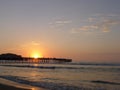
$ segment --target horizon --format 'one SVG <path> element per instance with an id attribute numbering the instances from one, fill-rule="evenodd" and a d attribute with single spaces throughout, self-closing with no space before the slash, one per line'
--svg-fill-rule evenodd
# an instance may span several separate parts
<path id="1" fill-rule="evenodd" d="M 23 58 L 31 58 L 35 59 L 45 58 L 50 58 L 63 59 L 71 59 L 72 60 L 71 63 L 85 64 L 99 64 L 97 65 L 102 64 L 109 64 L 107 65 L 111 64 L 115 65 L 113 64 L 118 64 L 119 66 L 120 63 L 118 62 L 102 62 L 104 61 L 100 62 L 97 62 L 93 61 L 95 62 L 90 61 L 90 62 L 86 60 L 79 61 L 77 60 L 73 60 L 72 58 L 68 58 L 62 57 L 63 58 L 55 57 L 39 57 L 39 56 L 36 58 L 36 56 L 32 56 L 26 57 L 19 54 L 13 53 L 0 53 L 0 55 L 7 54 L 5 55 L 10 54 L 11 54 L 15 55 L 20 56 Z"/>
<path id="2" fill-rule="evenodd" d="M 50 57 L 69 58 L 76 62 L 95 62 L 120 63 L 120 39 L 119 41 L 120 35 L 120 4 L 119 6 L 120 1 L 118 0 L 78 0 L 72 1 L 74 0 L 69 0 L 69 2 L 66 0 L 43 0 L 45 1 L 39 0 L 18 0 L 20 1 L 12 0 L 1 0 L 0 3 L 0 13 L 1 11 L 0 20 L 0 53 L 6 53 L 8 52 L 13 53 L 27 57 Z"/>

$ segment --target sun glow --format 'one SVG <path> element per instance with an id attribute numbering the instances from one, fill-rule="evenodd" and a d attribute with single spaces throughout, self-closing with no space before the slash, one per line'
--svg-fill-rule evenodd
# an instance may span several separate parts
<path id="1" fill-rule="evenodd" d="M 43 57 L 41 54 L 36 52 L 37 53 L 33 53 L 31 56 L 36 59 L 39 58 Z"/>
<path id="2" fill-rule="evenodd" d="M 37 58 L 39 58 L 39 56 L 40 55 L 36 54 L 32 57 Z"/>

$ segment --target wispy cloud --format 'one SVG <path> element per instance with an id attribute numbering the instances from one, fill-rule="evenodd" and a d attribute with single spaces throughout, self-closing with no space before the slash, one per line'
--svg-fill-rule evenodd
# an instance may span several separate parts
<path id="1" fill-rule="evenodd" d="M 73 22 L 70 20 L 60 19 L 58 20 L 54 20 L 54 21 L 49 23 L 50 27 L 55 28 L 61 27 L 69 24 Z"/>
<path id="2" fill-rule="evenodd" d="M 30 47 L 39 46 L 41 44 L 35 41 L 30 41 L 32 42 L 22 44 L 21 47 L 23 48 Z"/>
<path id="3" fill-rule="evenodd" d="M 88 32 L 89 31 L 97 30 L 98 28 L 98 26 L 94 25 L 91 25 L 87 26 L 83 26 L 79 28 L 73 28 L 71 32 L 74 33 L 80 33 L 82 31 Z"/>
<path id="4" fill-rule="evenodd" d="M 57 21 L 54 23 L 59 24 L 68 24 L 73 22 L 69 20 L 65 20 L 61 21 L 63 20 L 59 21 L 61 20 Z"/>
<path id="5" fill-rule="evenodd" d="M 33 41 L 32 40 L 31 45 L 38 46 L 40 45 L 40 43 Z"/>
<path id="6" fill-rule="evenodd" d="M 110 28 L 116 25 L 120 24 L 120 20 L 113 20 L 107 19 L 109 20 L 105 20 L 101 23 L 100 23 L 97 25 L 99 28 L 100 29 L 104 32 L 110 32 Z"/>
<path id="7" fill-rule="evenodd" d="M 98 26 L 94 25 L 89 25 L 91 26 L 83 26 L 79 28 L 79 30 L 86 31 L 98 29 Z"/>
<path id="8" fill-rule="evenodd" d="M 87 25 L 89 23 L 89 25 L 80 26 L 82 27 L 72 29 L 72 33 L 80 33 L 82 31 L 95 31 L 96 30 L 104 32 L 110 32 L 111 31 L 111 27 L 116 26 L 114 25 L 119 25 L 120 23 L 120 18 L 116 17 L 118 18 L 115 18 L 115 15 L 110 15 L 107 17 L 108 16 L 104 17 L 103 16 L 98 18 L 99 17 L 94 18 L 96 17 L 92 18 L 88 18 L 88 19 Z"/>
<path id="9" fill-rule="evenodd" d="M 88 22 L 92 22 L 96 20 L 96 18 L 90 18 L 92 17 L 88 18 Z"/>

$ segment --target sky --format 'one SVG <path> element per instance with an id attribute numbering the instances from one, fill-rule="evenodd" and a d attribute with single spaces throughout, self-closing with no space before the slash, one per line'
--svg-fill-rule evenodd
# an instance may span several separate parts
<path id="1" fill-rule="evenodd" d="M 0 0 L 0 53 L 14 53 L 29 57 L 30 56 L 34 53 L 38 54 L 43 57 L 51 57 L 70 58 L 74 60 L 72 61 L 85 62 L 118 62 L 120 63 L 120 28 L 120 0 Z"/>

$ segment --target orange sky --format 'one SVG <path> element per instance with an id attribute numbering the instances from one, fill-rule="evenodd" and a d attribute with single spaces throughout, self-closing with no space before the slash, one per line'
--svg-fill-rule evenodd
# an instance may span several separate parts
<path id="1" fill-rule="evenodd" d="M 74 60 L 74 61 L 85 62 L 120 62 L 120 27 L 120 15 L 119 11 L 120 9 L 119 0 L 84 0 L 69 0 L 69 2 L 66 0 L 34 0 L 36 1 L 28 0 L 4 0 L 0 1 L 0 13 L 1 11 L 0 20 L 0 53 L 14 53 L 23 55 L 28 57 L 33 56 L 34 53 L 38 53 L 40 56 L 47 57 L 55 57 L 70 58 Z"/>

